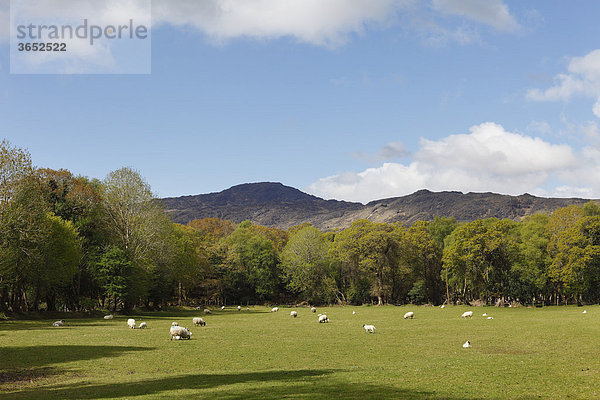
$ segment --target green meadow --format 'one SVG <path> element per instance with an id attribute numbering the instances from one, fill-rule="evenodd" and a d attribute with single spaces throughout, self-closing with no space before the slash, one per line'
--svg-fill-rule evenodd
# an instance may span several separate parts
<path id="1" fill-rule="evenodd" d="M 574 307 L 517 308 L 459 307 L 364 306 L 319 308 L 317 312 L 328 314 L 329 324 L 319 324 L 308 308 L 281 308 L 276 314 L 265 308 L 213 310 L 213 314 L 206 316 L 195 310 L 134 314 L 105 321 L 101 318 L 66 319 L 65 327 L 51 327 L 53 320 L 9 320 L 0 322 L 0 399 L 171 399 L 175 398 L 230 399 L 317 399 L 344 398 L 377 399 L 585 399 L 600 398 L 600 307 Z M 191 340 L 169 341 L 169 327 L 174 320 L 194 332 Z M 128 317 L 147 322 L 147 330 L 130 329 L 125 325 Z M 193 316 L 202 316 L 208 324 L 204 327 L 192 327 Z M 364 323 L 376 325 L 376 334 L 366 333 L 362 327 Z M 466 309 L 475 311 L 472 320 L 459 318 Z M 406 311 L 415 311 L 414 320 L 403 320 Z M 472 343 L 472 348 L 461 348 L 466 339 Z M 289 317 L 290 310 L 298 310 L 298 318 Z M 487 321 L 483 312 L 495 318 Z"/>

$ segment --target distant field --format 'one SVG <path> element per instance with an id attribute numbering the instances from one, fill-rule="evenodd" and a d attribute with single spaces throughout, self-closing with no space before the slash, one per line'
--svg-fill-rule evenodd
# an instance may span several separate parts
<path id="1" fill-rule="evenodd" d="M 50 320 L 0 322 L 0 399 L 172 399 L 176 398 L 263 399 L 311 399 L 350 398 L 373 399 L 477 399 L 482 398 L 531 399 L 600 398 L 600 306 L 586 307 L 587 315 L 579 307 L 548 307 L 539 309 L 478 307 L 384 307 L 320 307 L 317 313 L 327 313 L 330 324 L 317 324 L 317 316 L 305 308 L 281 308 L 278 313 L 269 313 L 269 308 L 259 307 L 239 312 L 235 309 L 217 310 L 208 317 L 195 312 L 135 314 L 130 317 L 148 322 L 148 330 L 127 329 L 125 316 L 106 321 L 98 318 L 68 320 L 65 327 L 53 328 Z M 192 341 L 170 341 L 168 333 L 172 320 L 193 330 Z M 190 320 L 196 315 L 203 316 L 208 326 L 194 328 Z M 366 323 L 375 324 L 376 334 L 367 334 L 361 326 Z M 474 310 L 473 320 L 460 319 L 465 310 Z M 415 311 L 414 321 L 401 318 L 406 311 Z M 473 347 L 467 350 L 460 346 L 469 339 Z M 289 310 L 298 310 L 298 319 L 290 318 Z M 482 315 L 485 311 L 495 319 L 487 320 Z"/>

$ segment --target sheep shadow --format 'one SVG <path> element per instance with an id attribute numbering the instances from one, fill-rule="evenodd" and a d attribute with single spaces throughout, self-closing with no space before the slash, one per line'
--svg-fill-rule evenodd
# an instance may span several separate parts
<path id="1" fill-rule="evenodd" d="M 355 383 L 341 382 L 330 377 L 337 370 L 317 369 L 292 371 L 286 370 L 244 373 L 208 374 L 200 374 L 109 384 L 90 385 L 84 384 L 30 388 L 13 393 L 7 393 L 3 399 L 55 398 L 66 399 L 104 399 L 141 396 L 149 396 L 153 398 L 173 398 L 173 391 L 182 390 L 218 389 L 219 390 L 194 395 L 203 398 L 234 399 L 272 399 L 295 398 L 326 399 L 336 398 L 387 399 L 445 399 L 450 400 L 469 399 L 463 396 L 454 397 L 432 391 L 419 391 L 366 383 Z M 269 382 L 268 387 L 249 387 L 240 384 L 264 383 Z"/>
<path id="2" fill-rule="evenodd" d="M 10 382 L 27 381 L 62 373 L 62 370 L 53 365 L 82 360 L 89 360 L 107 357 L 115 357 L 127 352 L 144 351 L 154 349 L 149 347 L 109 346 L 58 345 L 49 346 L 0 347 L 0 384 Z"/>

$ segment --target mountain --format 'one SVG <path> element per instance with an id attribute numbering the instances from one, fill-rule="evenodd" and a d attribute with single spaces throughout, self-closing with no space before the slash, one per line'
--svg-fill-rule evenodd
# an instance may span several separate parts
<path id="1" fill-rule="evenodd" d="M 453 217 L 460 221 L 472 221 L 476 219 L 493 217 L 519 220 L 528 215 L 540 212 L 550 213 L 559 208 L 573 204 L 582 205 L 590 200 L 575 198 L 542 198 L 528 194 L 513 196 L 490 193 L 434 192 L 421 190 L 410 195 L 374 201 L 364 205 L 360 203 L 332 200 L 325 200 L 280 183 L 264 182 L 238 185 L 217 193 L 168 198 L 162 199 L 172 220 L 184 224 L 194 219 L 216 217 L 233 221 L 238 223 L 247 219 L 257 224 L 284 229 L 307 222 L 324 231 L 347 227 L 355 220 L 365 218 L 375 222 L 402 222 L 409 225 L 419 220 L 431 220 L 437 216 L 444 217 Z"/>

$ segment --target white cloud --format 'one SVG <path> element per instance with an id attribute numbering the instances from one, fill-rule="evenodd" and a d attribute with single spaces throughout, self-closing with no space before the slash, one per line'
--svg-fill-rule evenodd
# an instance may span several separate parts
<path id="1" fill-rule="evenodd" d="M 368 24 L 385 24 L 394 18 L 398 10 L 412 3 L 413 0 L 284 0 L 206 0 L 202 2 L 195 0 L 155 0 L 153 4 L 153 20 L 158 23 L 166 23 L 178 26 L 190 26 L 199 30 L 218 42 L 239 37 L 262 38 L 270 39 L 282 37 L 291 37 L 300 41 L 317 45 L 336 46 L 345 43 L 351 34 L 362 33 Z"/>
<path id="2" fill-rule="evenodd" d="M 552 129 L 550 125 L 547 121 L 531 121 L 526 128 L 527 131 L 531 131 L 546 135 L 551 133 Z"/>
<path id="3" fill-rule="evenodd" d="M 568 72 L 559 74 L 554 79 L 554 85 L 544 90 L 538 89 L 537 88 L 528 90 L 526 97 L 531 100 L 538 101 L 568 101 L 573 97 L 579 95 L 594 98 L 596 101 L 592 110 L 596 116 L 600 118 L 600 49 L 597 49 L 582 57 L 575 57 L 571 59 L 567 68 Z"/>
<path id="4" fill-rule="evenodd" d="M 406 195 L 423 188 L 436 191 L 451 190 L 500 193 L 518 195 L 526 192 L 538 194 L 563 195 L 568 192 L 576 194 L 578 190 L 600 197 L 600 152 L 590 147 L 577 153 L 570 146 L 551 144 L 541 139 L 509 132 L 496 123 L 485 123 L 471 128 L 468 134 L 451 135 L 437 141 L 421 139 L 420 148 L 408 164 L 386 163 L 377 168 L 370 168 L 359 173 L 349 172 L 321 179 L 309 186 L 307 191 L 321 197 L 366 202 L 382 198 Z M 559 182 L 549 188 L 554 181 Z"/>
<path id="5" fill-rule="evenodd" d="M 104 38 L 95 39 L 92 46 L 91 31 L 92 25 L 96 30 L 95 35 L 106 26 L 119 26 L 128 24 L 131 19 L 135 26 L 151 26 L 151 0 L 105 0 L 101 2 L 94 0 L 29 0 L 12 2 L 12 24 L 41 26 L 47 29 L 30 30 L 33 39 L 43 42 L 51 40 L 48 27 L 70 25 L 78 35 L 85 31 L 86 38 L 70 37 L 68 33 L 59 40 L 66 44 L 66 52 L 18 52 L 15 47 L 11 48 L 11 72 L 18 73 L 123 73 L 129 72 L 138 73 L 149 71 L 150 61 L 150 41 L 111 40 Z M 89 29 L 84 29 L 85 23 Z M 14 36 L 11 40 L 18 40 Z"/>
<path id="6" fill-rule="evenodd" d="M 8 43 L 9 39 L 10 29 L 10 16 L 9 7 L 10 3 L 9 0 L 0 0 L 0 44 L 4 43 Z"/>
<path id="7" fill-rule="evenodd" d="M 152 0 L 152 16 L 154 25 L 166 24 L 198 30 L 218 44 L 234 38 L 273 39 L 288 37 L 301 42 L 330 47 L 344 45 L 354 34 L 361 34 L 371 26 L 385 26 L 398 20 L 398 15 L 403 15 L 412 29 L 427 36 L 426 43 L 438 45 L 453 42 L 465 45 L 480 42 L 479 34 L 476 29 L 464 25 L 462 21 L 476 21 L 502 31 L 514 31 L 519 25 L 502 0 L 432 0 L 432 3 L 415 0 L 204 0 Z M 79 14 L 84 10 L 94 10 L 87 15 L 101 18 L 105 16 L 113 19 L 119 15 L 130 14 L 135 7 L 135 0 L 98 2 L 91 0 L 27 0 L 38 15 L 56 16 L 57 12 L 64 16 Z M 0 0 L 0 44 L 9 40 L 9 0 Z M 463 20 L 457 24 L 448 21 L 440 22 L 438 16 L 457 15 Z M 56 8 L 56 2 L 63 4 Z"/>
<path id="8" fill-rule="evenodd" d="M 514 31 L 518 29 L 519 25 L 514 17 L 510 12 L 508 6 L 501 0 L 433 0 L 432 4 L 434 9 L 442 12 L 448 14 L 460 16 L 488 25 L 500 31 Z"/>

